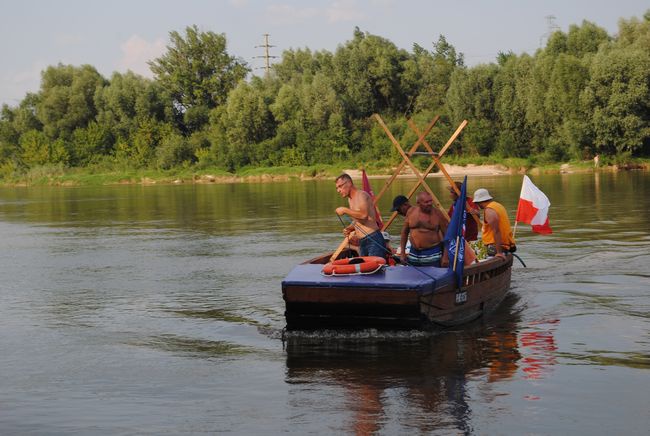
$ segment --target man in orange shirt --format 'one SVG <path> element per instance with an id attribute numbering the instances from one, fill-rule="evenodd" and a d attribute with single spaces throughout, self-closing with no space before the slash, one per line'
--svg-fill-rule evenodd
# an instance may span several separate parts
<path id="1" fill-rule="evenodd" d="M 473 198 L 475 204 L 484 211 L 484 217 L 482 229 L 482 238 L 483 242 L 487 247 L 489 256 L 495 256 L 505 258 L 505 253 L 515 251 L 516 247 L 507 212 L 504 206 L 494 200 L 486 188 L 480 188 L 475 191 Z"/>

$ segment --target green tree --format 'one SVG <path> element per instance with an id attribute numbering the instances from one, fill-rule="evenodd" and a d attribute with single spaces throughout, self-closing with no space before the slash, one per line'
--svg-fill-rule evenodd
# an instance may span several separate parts
<path id="1" fill-rule="evenodd" d="M 136 130 L 127 140 L 120 140 L 116 143 L 115 152 L 117 160 L 132 167 L 139 168 L 147 167 L 151 162 L 155 163 L 156 150 L 161 142 L 162 138 L 172 134 L 173 128 L 168 124 L 161 123 L 151 119 L 145 119 L 140 121 Z"/>
<path id="2" fill-rule="evenodd" d="M 43 126 L 43 130 L 49 138 L 54 139 L 59 138 L 68 139 L 74 130 L 85 127 L 94 120 L 97 113 L 94 101 L 94 95 L 97 89 L 106 85 L 106 81 L 91 65 L 84 65 L 80 67 L 59 65 L 55 67 L 49 66 L 42 74 L 40 97 L 36 107 L 36 116 Z"/>
<path id="3" fill-rule="evenodd" d="M 69 142 L 69 153 L 72 166 L 84 166 L 96 161 L 101 156 L 111 154 L 114 141 L 108 126 L 95 122 L 91 122 L 86 127 L 77 129 L 73 132 Z"/>
<path id="4" fill-rule="evenodd" d="M 589 54 L 593 54 L 597 52 L 600 45 L 609 41 L 610 38 L 605 29 L 585 20 L 581 26 L 571 25 L 566 40 L 566 47 L 567 53 L 579 58 Z"/>
<path id="5" fill-rule="evenodd" d="M 546 150 L 552 160 L 559 161 L 571 157 L 580 159 L 588 157 L 589 153 L 590 132 L 589 119 L 580 103 L 580 97 L 589 80 L 588 64 L 584 61 L 571 54 L 560 54 L 555 61 L 553 71 L 550 78 L 544 104 L 544 113 L 553 130 L 546 145 Z"/>
<path id="6" fill-rule="evenodd" d="M 416 111 L 431 109 L 441 113 L 446 102 L 446 98 L 451 82 L 451 77 L 455 70 L 464 66 L 464 58 L 462 54 L 457 53 L 454 47 L 448 43 L 444 36 L 440 35 L 438 41 L 433 44 L 434 49 L 431 53 L 416 46 L 414 48 L 414 55 L 420 71 L 421 78 L 420 91 L 417 98 L 415 106 Z"/>
<path id="7" fill-rule="evenodd" d="M 353 39 L 337 49 L 332 59 L 331 65 L 326 65 L 323 71 L 327 77 L 331 79 L 332 86 L 339 97 L 347 115 L 355 119 L 368 116 L 375 112 L 382 112 L 388 110 L 402 112 L 406 109 L 408 102 L 400 91 L 401 74 L 403 69 L 402 64 L 408 57 L 408 53 L 404 50 L 399 49 L 391 42 L 381 37 L 362 32 L 356 27 Z"/>
<path id="8" fill-rule="evenodd" d="M 450 87 L 447 96 L 447 106 L 453 124 L 459 124 L 464 118 L 473 121 L 465 130 L 463 137 L 463 152 L 476 153 L 483 155 L 489 155 L 496 147 L 496 117 L 494 92 L 493 88 L 498 69 L 495 64 L 482 65 L 469 69 L 458 69 L 452 74 Z"/>
<path id="9" fill-rule="evenodd" d="M 650 64 L 650 51 L 631 47 L 624 49 L 611 47 L 600 51 L 593 60 L 590 71 L 591 78 L 583 97 L 586 108 L 592 115 L 592 127 L 595 135 L 594 144 L 597 151 L 610 154 L 637 153 L 650 141 Z"/>
<path id="10" fill-rule="evenodd" d="M 99 124 L 109 128 L 115 138 L 128 138 L 138 127 L 140 121 L 150 119 L 162 122 L 166 120 L 166 108 L 171 106 L 171 102 L 167 102 L 161 88 L 157 83 L 129 71 L 124 74 L 114 72 L 108 85 L 97 89 L 94 98 L 97 114 L 96 119 Z"/>
<path id="11" fill-rule="evenodd" d="M 304 78 L 313 76 L 318 72 L 322 70 L 324 65 L 331 65 L 332 54 L 326 51 L 313 53 L 310 49 L 306 48 L 305 49 L 289 50 L 284 51 L 281 58 L 281 61 L 273 65 L 273 70 L 278 80 L 282 83 L 289 83 L 293 81 L 301 82 Z"/>
<path id="12" fill-rule="evenodd" d="M 21 136 L 20 141 L 20 147 L 22 152 L 21 156 L 24 163 L 29 167 L 46 164 L 50 161 L 51 152 L 50 147 L 50 140 L 43 132 L 35 130 L 30 130 Z"/>
<path id="13" fill-rule="evenodd" d="M 186 27 L 184 36 L 175 31 L 170 32 L 170 43 L 165 54 L 149 63 L 151 69 L 160 85 L 168 92 L 172 100 L 176 119 L 181 130 L 187 133 L 200 129 L 207 120 L 209 110 L 226 102 L 228 93 L 250 72 L 244 61 L 228 54 L 225 35 L 211 32 L 201 32 L 195 25 Z"/>
<path id="14" fill-rule="evenodd" d="M 271 110 L 279 125 L 275 143 L 277 149 L 296 148 L 295 153 L 291 152 L 292 159 L 296 156 L 302 156 L 307 163 L 331 163 L 333 159 L 334 148 L 347 146 L 343 106 L 329 78 L 322 72 L 317 74 L 311 79 L 299 84 L 285 85 L 280 89 L 277 99 L 271 106 Z"/>
<path id="15" fill-rule="evenodd" d="M 507 156 L 526 157 L 530 151 L 529 146 L 532 134 L 526 119 L 527 99 L 527 92 L 534 61 L 530 56 L 526 55 L 519 57 L 509 54 L 500 59 L 501 67 L 495 79 L 494 89 L 495 95 L 495 110 L 498 121 L 497 144 L 497 151 L 499 155 Z"/>

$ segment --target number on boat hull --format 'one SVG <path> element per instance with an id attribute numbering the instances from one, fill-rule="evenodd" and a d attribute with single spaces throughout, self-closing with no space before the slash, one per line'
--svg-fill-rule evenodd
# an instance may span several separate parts
<path id="1" fill-rule="evenodd" d="M 467 291 L 460 291 L 462 292 L 457 292 L 455 295 L 455 303 L 458 304 L 464 304 L 467 300 Z"/>

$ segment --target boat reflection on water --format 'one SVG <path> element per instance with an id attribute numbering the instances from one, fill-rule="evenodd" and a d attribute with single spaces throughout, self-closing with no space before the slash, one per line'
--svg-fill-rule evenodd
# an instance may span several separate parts
<path id="1" fill-rule="evenodd" d="M 366 337 L 360 337 L 358 333 L 340 334 L 325 331 L 318 334 L 289 335 L 286 346 L 288 384 L 296 386 L 295 394 L 298 398 L 306 385 L 336 386 L 343 389 L 343 399 L 335 401 L 332 407 L 341 407 L 350 413 L 352 422 L 343 424 L 341 430 L 367 434 L 396 425 L 424 433 L 445 428 L 471 434 L 469 381 L 492 383 L 511 378 L 517 371 L 521 357 L 518 346 L 519 313 L 516 307 L 519 297 L 511 292 L 496 312 L 486 320 L 466 327 L 461 330 L 430 334 L 419 332 L 385 334 L 378 332 L 366 332 Z M 409 416 L 396 423 L 392 421 L 397 416 Z M 481 388 L 483 398 L 485 389 Z"/>

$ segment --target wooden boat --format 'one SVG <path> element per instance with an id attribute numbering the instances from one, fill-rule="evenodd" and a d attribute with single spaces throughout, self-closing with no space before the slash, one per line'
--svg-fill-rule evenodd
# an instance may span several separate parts
<path id="1" fill-rule="evenodd" d="M 286 308 L 285 314 L 287 329 L 367 328 L 412 329 L 433 329 L 455 326 L 472 321 L 494 310 L 507 294 L 510 286 L 513 256 L 509 253 L 505 259 L 491 258 L 464 268 L 462 288 L 458 289 L 453 273 L 447 268 L 404 266 L 388 266 L 373 274 L 363 275 L 326 276 L 321 273 L 323 266 L 330 260 L 330 255 L 319 256 L 295 267 L 282 282 L 282 290 Z M 339 257 L 347 257 L 350 253 L 344 253 Z"/>
<path id="2" fill-rule="evenodd" d="M 501 258 L 492 258 L 464 268 L 462 284 L 459 289 L 454 273 L 447 268 L 404 266 L 386 266 L 371 274 L 331 276 L 323 274 L 323 266 L 333 259 L 352 258 L 356 253 L 343 249 L 350 244 L 344 239 L 333 254 L 320 256 L 295 267 L 282 282 L 283 297 L 286 305 L 285 315 L 288 329 L 359 328 L 371 327 L 404 329 L 449 327 L 472 321 L 495 309 L 507 294 L 510 285 L 513 256 L 509 253 L 505 260 Z M 445 210 L 426 183 L 426 178 L 435 165 L 439 167 L 459 196 L 464 199 L 466 194 L 460 192 L 440 161 L 441 157 L 458 136 L 468 122 L 463 121 L 439 152 L 435 154 L 424 139 L 439 117 L 435 117 L 422 133 L 409 119 L 409 125 L 419 138 L 409 150 L 407 154 L 378 114 L 374 114 L 377 120 L 403 159 L 381 191 L 373 200 L 374 205 L 406 164 L 418 177 L 418 182 L 408 193 L 407 198 L 411 197 L 420 184 L 430 194 L 436 207 L 449 219 Z M 417 152 L 420 143 L 424 145 L 433 162 L 421 175 L 409 158 Z M 383 228 L 385 230 L 398 214 L 394 212 Z M 368 183 L 368 189 L 363 189 L 373 195 Z"/>

